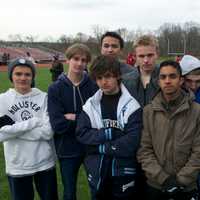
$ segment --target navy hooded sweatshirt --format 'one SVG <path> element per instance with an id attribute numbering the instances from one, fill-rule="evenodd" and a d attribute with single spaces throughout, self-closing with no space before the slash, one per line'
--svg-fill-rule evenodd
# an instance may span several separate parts
<path id="1" fill-rule="evenodd" d="M 85 72 L 81 82 L 78 86 L 74 86 L 72 82 L 68 79 L 67 75 L 63 73 L 59 76 L 58 80 L 50 85 L 48 91 L 48 109 L 50 120 L 51 125 L 54 131 L 54 138 L 56 150 L 58 158 L 82 156 L 84 153 L 84 149 L 83 145 L 79 143 L 76 139 L 75 134 L 76 124 L 76 120 L 74 121 L 65 119 L 64 115 L 68 113 L 72 113 L 76 114 L 76 119 L 82 110 L 82 107 L 88 98 L 92 96 L 98 89 L 96 83 L 90 79 Z"/>

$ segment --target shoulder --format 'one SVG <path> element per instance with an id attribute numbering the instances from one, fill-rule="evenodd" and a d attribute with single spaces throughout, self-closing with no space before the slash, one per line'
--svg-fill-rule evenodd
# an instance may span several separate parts
<path id="1" fill-rule="evenodd" d="M 10 89 L 5 92 L 0 94 L 0 106 L 1 104 L 0 109 L 0 115 L 5 115 L 3 114 L 7 113 L 7 108 L 12 101 L 14 97 L 13 93 L 9 90 L 12 90 Z"/>
<path id="2" fill-rule="evenodd" d="M 80 85 L 84 88 L 82 89 L 86 89 L 86 88 L 95 92 L 98 90 L 98 87 L 95 81 L 89 77 L 89 75 L 85 73 L 84 75 L 84 79 L 82 84 Z"/>
<path id="3" fill-rule="evenodd" d="M 150 103 L 146 105 L 143 109 L 144 116 L 145 115 L 150 116 L 153 112 L 154 108 L 153 110 L 153 106 L 152 103 Z"/>
<path id="4" fill-rule="evenodd" d="M 140 76 L 137 68 L 133 68 L 133 70 L 131 72 L 127 73 L 124 75 L 123 76 L 123 82 L 127 82 L 132 81 L 135 79 L 139 78 Z"/>
<path id="5" fill-rule="evenodd" d="M 40 102 L 38 101 L 42 102 L 46 102 L 47 100 L 47 93 L 37 88 L 32 88 L 32 90 L 29 96 L 31 97 L 29 98 L 35 99 L 33 100 Z"/>
<path id="6" fill-rule="evenodd" d="M 131 112 L 130 113 L 135 111 L 140 108 L 140 105 L 136 99 L 132 96 L 128 90 L 124 85 L 122 82 L 121 87 L 122 95 L 119 102 L 121 105 L 127 107 L 127 111 Z"/>
<path id="7" fill-rule="evenodd" d="M 191 103 L 191 105 L 193 110 L 197 113 L 199 113 L 200 116 L 200 104 L 194 101 Z"/>
<path id="8" fill-rule="evenodd" d="M 133 67 L 125 63 L 120 62 L 120 68 L 122 75 L 124 75 L 133 71 Z"/>
<path id="9" fill-rule="evenodd" d="M 0 94 L 0 98 L 3 98 L 9 95 L 11 89 L 8 90 Z"/>
<path id="10" fill-rule="evenodd" d="M 43 95 L 47 95 L 47 93 L 46 92 L 41 90 L 42 89 L 36 88 L 32 88 L 32 92 L 35 93 Z"/>
<path id="11" fill-rule="evenodd" d="M 50 84 L 48 88 L 48 93 L 51 92 L 55 92 L 59 90 L 59 89 L 64 87 L 64 85 L 62 81 L 58 80 L 56 80 L 56 81 Z"/>
<path id="12" fill-rule="evenodd" d="M 83 106 L 83 111 L 88 114 L 92 112 L 90 111 L 92 111 L 94 107 L 92 105 L 92 101 L 94 100 L 94 96 L 93 96 L 89 98 Z"/>
<path id="13" fill-rule="evenodd" d="M 0 100 L 7 99 L 5 100 L 9 100 L 12 96 L 14 96 L 16 92 L 15 91 L 13 88 L 11 88 L 6 91 L 0 94 Z"/>

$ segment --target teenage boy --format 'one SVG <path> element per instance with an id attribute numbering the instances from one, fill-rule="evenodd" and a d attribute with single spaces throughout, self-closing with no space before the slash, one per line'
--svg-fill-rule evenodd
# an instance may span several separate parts
<path id="1" fill-rule="evenodd" d="M 117 32 L 109 31 L 102 35 L 101 40 L 101 55 L 103 55 L 116 58 L 117 59 L 119 59 L 124 47 L 124 41 L 120 35 Z M 129 65 L 125 63 L 120 62 L 120 68 L 122 76 L 127 73 L 129 73 L 133 71 L 134 69 Z"/>
<path id="2" fill-rule="evenodd" d="M 199 103 L 200 103 L 200 60 L 197 58 L 190 55 L 184 55 L 181 61 L 180 60 L 180 65 L 182 69 L 182 74 L 184 78 L 184 87 L 193 91 L 195 95 L 195 101 Z"/>
<path id="3" fill-rule="evenodd" d="M 129 91 L 131 95 L 135 97 L 138 101 L 142 107 L 143 107 L 151 101 L 153 97 L 156 93 L 159 87 L 157 83 L 158 75 L 158 68 L 156 65 L 156 61 L 158 57 L 159 51 L 159 46 L 157 40 L 154 36 L 150 35 L 143 35 L 137 39 L 133 47 L 136 58 L 137 67 L 133 68 L 137 70 L 135 70 L 131 73 L 127 74 L 123 77 L 123 82 Z"/>
<path id="4" fill-rule="evenodd" d="M 148 180 L 148 188 L 146 198 L 148 200 L 166 200 L 170 199 L 179 200 L 192 200 L 196 194 L 196 183 L 197 175 L 200 169 L 200 105 L 193 101 L 193 96 L 181 89 L 183 81 L 181 73 L 181 69 L 179 63 L 172 61 L 165 61 L 160 64 L 159 75 L 159 82 L 160 90 L 157 95 L 153 98 L 152 102 L 144 108 L 143 119 L 143 129 L 141 142 L 141 146 L 138 152 L 138 159 L 141 163 Z"/>
<path id="5" fill-rule="evenodd" d="M 47 94 L 36 88 L 32 88 L 31 85 L 33 85 L 36 72 L 34 64 L 30 61 L 22 57 L 11 62 L 8 67 L 8 72 L 9 78 L 13 84 L 14 87 L 5 92 L 0 95 L 0 141 L 3 141 L 4 149 L 4 153 L 6 164 L 6 171 L 8 178 L 12 199 L 13 200 L 34 200 L 34 191 L 33 182 L 35 183 L 35 187 L 41 199 L 46 200 L 57 200 L 57 187 L 55 165 L 56 158 L 52 139 L 53 135 L 53 132 L 50 125 L 47 110 Z"/>
<path id="6" fill-rule="evenodd" d="M 136 153 L 140 139 L 140 133 L 142 124 L 141 120 L 142 116 L 141 109 L 138 102 L 132 97 L 121 82 L 120 63 L 114 58 L 106 56 L 98 56 L 91 66 L 91 75 L 96 82 L 100 89 L 89 99 L 83 107 L 83 111 L 78 119 L 77 132 L 77 139 L 86 146 L 87 154 L 85 160 L 85 165 L 92 195 L 92 199 L 99 200 L 107 199 L 114 200 L 125 200 L 134 199 L 135 189 L 136 165 Z"/>
<path id="7" fill-rule="evenodd" d="M 76 200 L 76 189 L 77 177 L 79 169 L 83 161 L 84 153 L 85 152 L 83 146 L 76 140 L 75 133 L 77 115 L 82 111 L 82 107 L 88 98 L 94 94 L 97 89 L 96 84 L 90 79 L 85 71 L 84 72 L 85 67 L 91 59 L 91 55 L 88 47 L 82 44 L 74 44 L 67 49 L 66 53 L 68 68 L 68 72 L 60 75 L 57 81 L 52 84 L 49 88 L 48 93 L 48 109 L 50 117 L 50 122 L 55 133 L 55 137 L 54 137 L 57 154 L 59 160 L 62 179 L 63 184 L 64 188 L 64 200 Z"/>

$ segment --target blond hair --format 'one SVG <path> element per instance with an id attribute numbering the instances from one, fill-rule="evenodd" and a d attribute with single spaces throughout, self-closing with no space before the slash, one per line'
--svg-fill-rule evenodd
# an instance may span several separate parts
<path id="1" fill-rule="evenodd" d="M 159 51 L 159 46 L 158 41 L 155 36 L 151 35 L 143 35 L 138 38 L 136 40 L 133 44 L 133 50 L 135 51 L 136 48 L 140 46 L 152 46 L 156 48 L 157 54 Z"/>

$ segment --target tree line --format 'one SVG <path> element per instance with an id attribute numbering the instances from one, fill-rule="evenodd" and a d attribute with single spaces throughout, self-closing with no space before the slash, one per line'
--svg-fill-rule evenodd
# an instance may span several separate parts
<path id="1" fill-rule="evenodd" d="M 156 30 L 140 30 L 142 29 L 134 30 L 129 30 L 126 28 L 121 28 L 112 31 L 117 31 L 123 38 L 125 42 L 124 57 L 128 52 L 132 51 L 132 47 L 134 42 L 137 38 L 143 34 L 152 34 L 156 36 L 158 40 L 160 48 L 160 56 L 190 54 L 196 56 L 200 56 L 200 24 L 195 22 L 187 22 L 183 24 L 166 23 L 162 25 Z M 23 36 L 19 34 L 9 35 L 9 41 L 1 41 L 0 44 L 1 46 L 10 45 L 37 47 L 37 45 L 43 46 L 52 49 L 64 52 L 66 48 L 73 43 L 77 42 L 81 42 L 87 44 L 91 49 L 93 54 L 99 53 L 99 47 L 100 39 L 103 33 L 108 30 L 104 27 L 100 25 L 94 25 L 90 28 L 92 28 L 93 35 L 87 35 L 81 32 L 78 33 L 74 36 L 69 35 L 65 34 L 61 35 L 58 39 L 54 39 L 51 37 L 45 39 L 45 40 L 41 42 L 37 42 L 38 36 L 28 35 L 30 36 Z"/>

